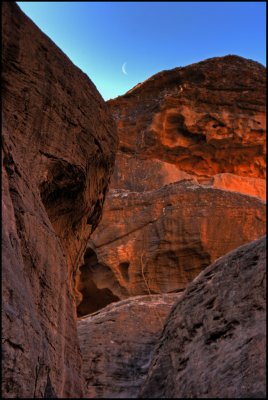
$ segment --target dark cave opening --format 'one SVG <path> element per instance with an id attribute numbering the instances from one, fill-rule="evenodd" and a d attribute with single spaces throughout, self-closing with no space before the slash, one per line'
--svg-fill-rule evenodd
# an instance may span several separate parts
<path id="1" fill-rule="evenodd" d="M 84 263 L 80 268 L 80 280 L 78 289 L 82 294 L 83 298 L 77 308 L 77 316 L 79 317 L 96 312 L 111 303 L 119 301 L 120 299 L 112 290 L 117 284 L 117 282 L 113 272 L 109 267 L 103 264 L 98 261 L 97 255 L 93 249 L 89 248 L 85 251 L 84 259 Z"/>

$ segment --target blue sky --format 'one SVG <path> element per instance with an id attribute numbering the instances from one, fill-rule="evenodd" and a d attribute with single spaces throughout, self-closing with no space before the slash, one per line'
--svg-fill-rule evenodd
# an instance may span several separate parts
<path id="1" fill-rule="evenodd" d="M 105 100 L 121 95 L 138 83 L 163 70 L 183 66 L 212 57 L 235 54 L 252 59 L 266 65 L 266 2 L 260 2 L 16 2 L 19 6 L 35 23 L 45 33 L 60 47 L 69 58 L 91 78 Z M 126 75 L 122 71 L 122 66 L 125 62 Z"/>

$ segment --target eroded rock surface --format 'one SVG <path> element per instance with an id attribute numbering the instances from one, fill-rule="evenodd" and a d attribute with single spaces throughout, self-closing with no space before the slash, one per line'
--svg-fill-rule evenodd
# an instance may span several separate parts
<path id="1" fill-rule="evenodd" d="M 236 56 L 224 56 L 210 59 L 184 67 L 158 73 L 125 94 L 108 102 L 117 123 L 120 140 L 120 150 L 117 158 L 115 171 L 112 181 L 113 188 L 121 188 L 138 191 L 155 189 L 163 185 L 185 178 L 185 174 L 191 175 L 203 183 L 209 183 L 213 176 L 226 173 L 240 177 L 257 179 L 248 191 L 243 185 L 243 193 L 259 196 L 260 192 L 256 186 L 265 184 L 266 103 L 265 99 L 266 85 L 266 69 L 259 63 Z M 228 187 L 228 178 L 232 175 L 227 175 L 224 184 L 225 189 L 240 191 L 240 184 L 234 185 L 234 179 Z"/>
<path id="2" fill-rule="evenodd" d="M 161 333 L 166 317 L 175 301 L 179 298 L 182 294 L 164 294 L 149 296 L 139 296 L 112 304 L 98 312 L 78 320 L 78 334 L 83 360 L 83 372 L 86 386 L 85 393 L 85 398 L 136 398 L 148 371 L 153 350 Z"/>
<path id="3" fill-rule="evenodd" d="M 77 339 L 74 282 L 77 269 L 80 265 L 88 238 L 99 222 L 106 191 L 113 168 L 117 142 L 115 126 L 105 103 L 88 77 L 71 62 L 20 10 L 16 3 L 3 2 L 2 7 L 2 96 L 3 101 L 2 154 L 2 207 L 3 227 L 2 231 L 3 327 L 3 377 L 2 388 L 4 397 L 82 397 L 81 358 Z"/>
<path id="4" fill-rule="evenodd" d="M 164 293 L 182 290 L 205 268 L 219 257 L 241 245 L 262 236 L 266 231 L 266 204 L 257 198 L 236 193 L 203 186 L 191 181 L 181 181 L 156 190 L 142 193 L 119 190 L 109 191 L 102 221 L 91 237 L 91 246 L 88 250 L 83 264 L 79 289 L 83 294 L 83 300 L 77 309 L 80 316 L 101 308 L 98 299 L 103 297 L 104 289 L 107 296 L 104 304 L 131 296 L 152 293 Z"/>
<path id="5" fill-rule="evenodd" d="M 199 275 L 188 287 L 173 308 L 169 315 L 161 337 L 156 347 L 145 383 L 138 397 L 149 398 L 266 398 L 266 240 L 266 236 L 251 243 L 245 245 L 219 259 Z"/>

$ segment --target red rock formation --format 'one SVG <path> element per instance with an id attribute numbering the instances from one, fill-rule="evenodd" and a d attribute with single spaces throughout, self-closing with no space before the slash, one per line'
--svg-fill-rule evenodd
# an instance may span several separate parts
<path id="1" fill-rule="evenodd" d="M 195 177 L 202 183 L 210 182 L 212 176 L 225 173 L 245 178 L 255 178 L 242 187 L 242 192 L 258 196 L 260 191 L 254 189 L 258 184 L 262 187 L 265 181 L 259 181 L 265 178 L 265 162 L 266 120 L 265 101 L 266 79 L 265 68 L 256 62 L 236 56 L 226 56 L 209 59 L 186 67 L 161 72 L 135 87 L 124 95 L 108 102 L 117 123 L 120 139 L 120 151 L 118 155 L 116 168 L 112 183 L 113 188 L 122 188 L 136 191 L 154 189 L 168 183 L 181 179 L 182 171 Z M 239 178 L 236 185 L 234 179 L 228 180 L 231 175 L 227 175 L 224 182 L 224 189 L 240 191 L 241 187 Z"/>
<path id="2" fill-rule="evenodd" d="M 138 397 L 147 398 L 266 398 L 266 303 L 265 299 L 266 273 L 266 236 L 256 241 L 243 246 L 219 259 L 205 270 L 190 284 L 176 304 L 169 315 L 160 339 L 154 353 L 146 380 Z"/>
<path id="3" fill-rule="evenodd" d="M 175 301 L 181 296 L 179 293 L 166 295 L 140 296 L 109 305 L 101 311 L 78 320 L 78 334 L 83 360 L 83 373 L 86 384 L 85 398 L 137 398 L 138 393 L 146 377 L 150 363 L 152 352 L 157 342 L 167 315 Z"/>
<path id="4" fill-rule="evenodd" d="M 91 251 L 95 258 L 84 261 L 79 287 L 84 299 L 78 308 L 79 315 L 95 311 L 110 302 L 138 294 L 166 292 L 183 289 L 199 272 L 220 256 L 242 244 L 255 239 L 265 233 L 265 203 L 250 196 L 265 200 L 265 68 L 255 62 L 234 55 L 211 59 L 185 67 L 159 73 L 118 98 L 108 102 L 117 124 L 120 137 L 120 148 L 112 181 L 113 190 L 106 203 L 104 217 L 100 226 L 92 237 Z M 162 186 L 180 180 L 192 180 L 192 184 L 174 185 Z M 248 197 L 226 194 L 226 190 L 243 193 Z"/>
<path id="5" fill-rule="evenodd" d="M 242 244 L 258 238 L 265 233 L 266 204 L 257 198 L 204 186 L 188 181 L 167 185 L 160 189 L 143 193 L 114 190 L 109 192 L 102 220 L 98 228 L 92 235 L 91 249 L 87 250 L 83 266 L 79 288 L 83 295 L 83 300 L 77 309 L 80 316 L 97 310 L 113 301 L 136 295 L 183 290 L 202 270 L 219 257 L 234 249 Z"/>
<path id="6" fill-rule="evenodd" d="M 77 338 L 74 289 L 74 277 L 83 255 L 88 237 L 98 224 L 107 187 L 113 167 L 117 142 L 115 127 L 106 105 L 93 84 L 20 10 L 15 3 L 4 2 L 2 6 L 3 26 L 2 32 L 3 54 L 2 63 L 3 127 L 2 131 L 3 147 L 2 161 L 3 179 L 2 191 L 3 227 L 2 256 L 3 272 L 3 397 L 82 397 L 81 361 Z"/>

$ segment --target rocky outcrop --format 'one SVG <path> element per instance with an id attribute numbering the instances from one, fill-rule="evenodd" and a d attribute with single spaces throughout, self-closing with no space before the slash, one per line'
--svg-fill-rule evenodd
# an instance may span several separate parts
<path id="1" fill-rule="evenodd" d="M 109 191 L 102 220 L 98 228 L 93 234 L 81 270 L 81 278 L 79 289 L 83 295 L 83 300 L 78 307 L 79 316 L 95 311 L 111 302 L 137 295 L 153 293 L 164 293 L 183 290 L 200 272 L 219 257 L 245 243 L 258 238 L 266 233 L 266 206 L 264 202 L 254 197 L 208 187 L 189 181 L 182 181 L 165 186 L 160 189 L 143 193 L 120 190 Z"/>
<path id="2" fill-rule="evenodd" d="M 151 190 L 183 178 L 188 174 L 196 178 L 199 182 L 211 184 L 215 175 L 226 173 L 223 188 L 238 191 L 255 196 L 264 195 L 262 187 L 265 183 L 265 169 L 266 113 L 265 109 L 266 69 L 259 63 L 236 56 L 224 56 L 210 59 L 181 68 L 160 72 L 132 89 L 124 95 L 108 102 L 117 124 L 120 140 L 120 148 L 111 187 L 127 189 L 134 191 Z M 233 175 L 244 179 L 253 178 L 245 184 L 234 184 Z"/>
<path id="3" fill-rule="evenodd" d="M 155 349 L 146 380 L 138 397 L 147 398 L 266 398 L 266 303 L 265 299 L 266 289 L 266 236 L 256 241 L 243 246 L 219 259 L 199 275 L 187 288 L 171 311 L 169 315 L 160 339 Z"/>
<path id="4" fill-rule="evenodd" d="M 82 397 L 81 359 L 77 339 L 75 305 L 74 280 L 90 234 L 96 227 L 101 215 L 103 202 L 113 167 L 117 143 L 115 127 L 106 105 L 93 84 L 83 72 L 73 65 L 69 59 L 23 14 L 15 3 L 4 2 L 2 6 L 2 87 L 3 111 L 2 144 L 2 213 L 3 221 L 2 238 L 3 352 L 3 375 L 2 388 L 4 397 Z"/>
<path id="5" fill-rule="evenodd" d="M 139 296 L 110 305 L 98 312 L 78 320 L 78 334 L 83 360 L 83 373 L 85 381 L 85 398 L 137 398 L 140 389 L 146 377 L 150 363 L 152 352 L 160 336 L 166 317 L 175 301 L 179 298 L 182 294 L 164 294 L 151 296 Z"/>

